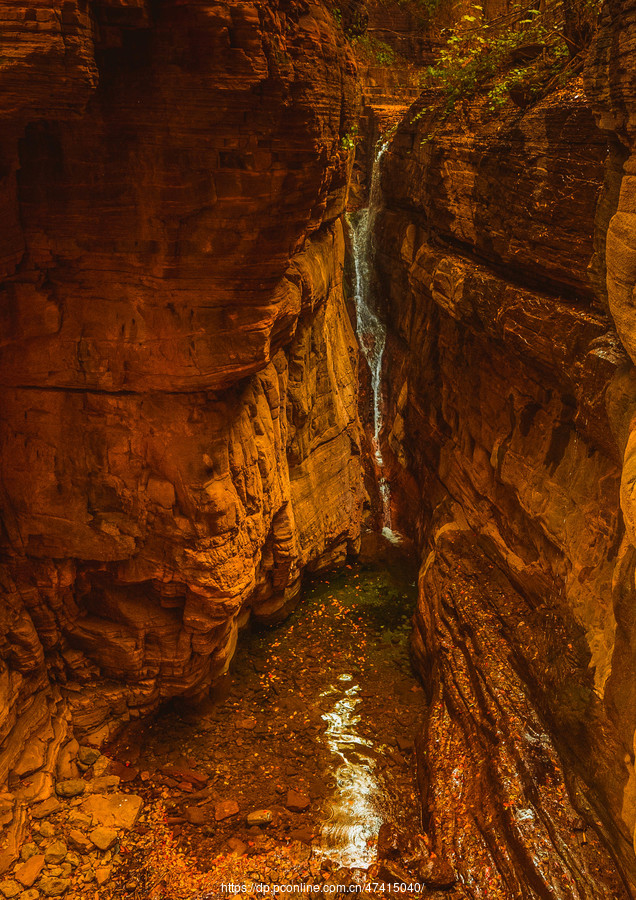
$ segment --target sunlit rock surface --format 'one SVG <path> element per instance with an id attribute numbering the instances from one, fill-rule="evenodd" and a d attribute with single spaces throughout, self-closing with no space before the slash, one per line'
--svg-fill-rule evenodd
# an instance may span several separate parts
<path id="1" fill-rule="evenodd" d="M 633 879 L 633 748 L 628 723 L 636 712 L 631 691 L 621 691 L 633 679 L 633 665 L 620 650 L 620 618 L 627 615 L 630 575 L 619 552 L 625 533 L 619 507 L 622 453 L 605 403 L 628 359 L 605 308 L 604 233 L 616 203 L 617 153 L 607 154 L 614 137 L 599 129 L 580 79 L 523 112 L 511 106 L 494 119 L 480 103 L 466 103 L 444 122 L 425 110 L 435 98 L 426 95 L 414 105 L 386 155 L 382 178 L 387 210 L 378 218 L 377 257 L 389 327 L 385 373 L 387 418 L 382 441 L 404 527 L 418 532 L 424 548 L 414 649 L 431 686 L 432 709 L 421 747 L 422 782 L 432 830 L 440 847 L 478 896 L 523 896 L 527 884 L 537 896 L 600 897 L 622 895 L 610 871 L 601 874 L 575 827 L 578 819 L 602 822 L 603 840 L 614 850 L 627 877 Z"/>
<path id="2" fill-rule="evenodd" d="M 357 401 L 357 349 L 341 293 L 344 244 L 342 225 L 349 161 L 340 143 L 356 118 L 355 64 L 331 15 L 320 3 L 63 2 L 0 3 L 0 93 L 3 215 L 0 230 L 2 345 L 0 349 L 3 562 L 0 786 L 8 785 L 2 815 L 19 833 L 21 800 L 46 797 L 52 786 L 51 772 L 71 719 L 79 736 L 99 743 L 116 724 L 172 695 L 198 696 L 226 668 L 249 608 L 268 621 L 295 598 L 302 570 L 341 561 L 358 541 L 361 502 Z"/>

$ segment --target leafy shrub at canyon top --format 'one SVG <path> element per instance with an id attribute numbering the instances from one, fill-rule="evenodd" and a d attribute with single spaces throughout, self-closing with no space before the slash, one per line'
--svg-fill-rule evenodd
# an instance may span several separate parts
<path id="1" fill-rule="evenodd" d="M 446 111 L 450 112 L 458 100 L 486 93 L 491 111 L 497 111 L 510 97 L 519 107 L 524 107 L 582 69 L 585 51 L 595 30 L 598 8 L 597 0 L 557 0 L 539 7 L 517 4 L 508 14 L 487 21 L 482 5 L 476 4 L 461 19 L 458 24 L 444 33 L 446 41 L 434 65 L 426 70 L 423 80 L 428 86 L 440 88 L 445 98 Z"/>

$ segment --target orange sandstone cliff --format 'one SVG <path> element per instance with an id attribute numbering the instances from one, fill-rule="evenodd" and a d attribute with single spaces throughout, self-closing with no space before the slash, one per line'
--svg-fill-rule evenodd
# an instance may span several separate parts
<path id="1" fill-rule="evenodd" d="M 3 506 L 0 704 L 0 813 L 16 838 L 24 815 L 21 805 L 50 793 L 52 767 L 72 724 L 76 736 L 99 742 L 118 724 L 174 695 L 199 696 L 229 664 L 239 625 L 250 613 L 269 621 L 294 599 L 302 572 L 342 559 L 357 547 L 362 502 L 357 405 L 357 349 L 342 294 L 343 224 L 349 161 L 340 143 L 357 113 L 354 60 L 322 3 L 111 0 L 8 0 L 0 5 L 1 224 L 0 479 Z"/>

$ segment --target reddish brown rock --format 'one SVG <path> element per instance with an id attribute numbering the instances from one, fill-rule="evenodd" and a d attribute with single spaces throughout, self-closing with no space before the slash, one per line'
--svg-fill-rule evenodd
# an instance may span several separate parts
<path id="1" fill-rule="evenodd" d="M 377 261 L 389 319 L 386 422 L 382 441 L 395 487 L 394 511 L 421 542 L 423 555 L 414 648 L 428 687 L 430 712 L 421 748 L 422 787 L 437 855 L 448 860 L 459 880 L 475 879 L 483 893 L 520 892 L 532 881 L 538 893 L 579 892 L 599 897 L 624 896 L 620 871 L 632 879 L 636 868 L 631 847 L 631 740 L 624 740 L 621 718 L 630 718 L 631 692 L 619 713 L 614 685 L 630 683 L 634 668 L 616 653 L 624 588 L 631 576 L 616 566 L 623 530 L 619 507 L 621 456 L 604 404 L 627 358 L 604 308 L 602 235 L 609 213 L 596 205 L 604 186 L 607 137 L 597 126 L 579 80 L 521 113 L 511 108 L 492 118 L 477 101 L 464 105 L 462 116 L 435 122 L 432 113 L 413 118 L 432 99 L 425 96 L 400 128 L 383 164 L 386 210 L 378 216 Z M 619 872 L 597 846 L 581 850 L 571 842 L 571 823 L 583 807 L 601 824 L 603 839 L 619 857 Z M 571 848 L 549 872 L 535 864 L 538 844 Z M 629 388 L 616 395 L 616 420 L 630 408 Z M 580 852 L 599 872 L 598 879 L 581 876 Z M 551 821 L 552 834 L 540 835 L 540 822 Z"/>
<path id="2" fill-rule="evenodd" d="M 51 792 L 55 758 L 73 720 L 79 738 L 99 747 L 119 724 L 175 694 L 201 695 L 230 662 L 240 621 L 252 611 L 266 621 L 294 601 L 302 570 L 338 562 L 357 546 L 361 504 L 356 375 L 357 351 L 342 299 L 343 239 L 341 221 L 350 163 L 340 144 L 356 117 L 355 63 L 327 7 L 318 2 L 224 3 L 172 0 L 152 8 L 145 0 L 29 3 L 0 3 L 1 45 L 0 101 L 3 221 L 0 227 L 0 315 L 4 339 L 0 353 L 0 421 L 4 522 L 0 648 L 11 669 L 0 687 L 0 781 L 41 771 L 21 799 L 44 799 Z M 62 695 L 50 687 L 50 677 L 62 684 Z M 13 829 L 25 823 L 16 812 Z"/>
<path id="3" fill-rule="evenodd" d="M 285 806 L 290 810 L 296 812 L 303 812 L 307 810 L 311 804 L 310 798 L 303 794 L 293 789 L 289 789 L 287 792 Z"/>
<path id="4" fill-rule="evenodd" d="M 238 814 L 239 808 L 237 801 L 231 800 L 216 802 L 215 809 L 215 817 L 216 821 L 222 821 L 233 816 Z"/>
<path id="5" fill-rule="evenodd" d="M 32 887 L 44 868 L 45 862 L 45 858 L 43 854 L 36 854 L 16 868 L 14 873 L 16 880 L 26 888 Z"/>

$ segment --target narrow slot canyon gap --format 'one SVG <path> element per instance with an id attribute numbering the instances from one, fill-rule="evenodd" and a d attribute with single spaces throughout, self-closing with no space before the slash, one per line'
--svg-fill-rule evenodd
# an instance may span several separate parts
<path id="1" fill-rule="evenodd" d="M 490 900 L 621 900 L 636 897 L 636 525 L 635 226 L 636 0 L 456 3 L 444 0 L 0 0 L 0 510 L 0 896 L 22 900 L 199 900 L 290 889 Z"/>

